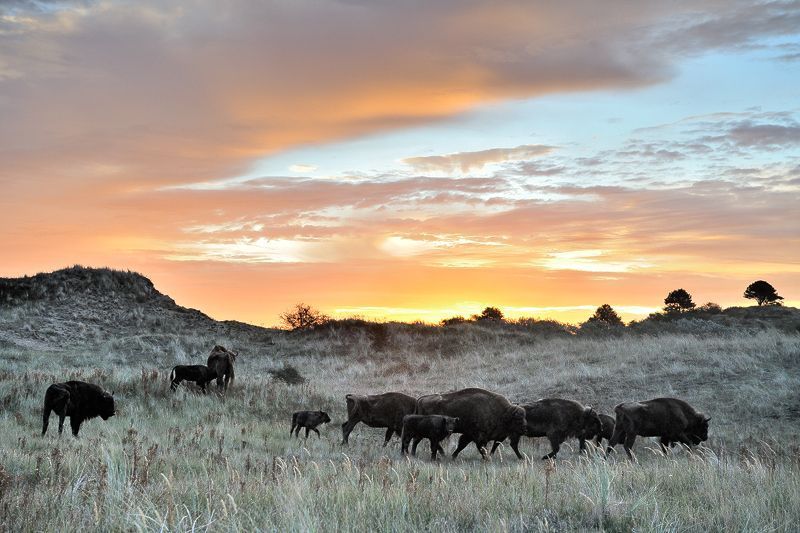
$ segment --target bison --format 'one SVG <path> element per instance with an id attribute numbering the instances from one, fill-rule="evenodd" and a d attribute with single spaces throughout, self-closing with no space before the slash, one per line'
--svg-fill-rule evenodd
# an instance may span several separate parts
<path id="1" fill-rule="evenodd" d="M 675 443 L 682 443 L 688 446 L 697 445 L 708 439 L 709 418 L 684 401 L 676 398 L 657 398 L 645 401 L 622 403 L 615 407 L 615 425 L 613 434 L 608 444 L 607 453 L 611 452 L 616 445 L 622 442 L 628 457 L 632 459 L 631 449 L 637 436 L 650 437 L 660 437 L 661 450 L 666 453 L 666 446 Z"/>
<path id="2" fill-rule="evenodd" d="M 298 437 L 301 428 L 305 428 L 305 437 L 308 438 L 309 432 L 312 431 L 316 432 L 318 436 L 322 437 L 316 427 L 324 423 L 329 423 L 331 420 L 328 414 L 323 411 L 299 411 L 292 414 L 292 425 L 290 431 L 290 437 L 293 433 Z"/>
<path id="3" fill-rule="evenodd" d="M 436 414 L 454 417 L 460 419 L 453 432 L 461 433 L 456 450 L 451 454 L 454 459 L 470 442 L 474 442 L 482 457 L 487 460 L 486 444 L 494 439 L 500 441 L 510 436 L 517 438 L 512 440 L 512 448 L 520 459 L 524 458 L 517 448 L 518 436 L 525 432 L 525 412 L 523 408 L 513 404 L 502 395 L 477 388 L 468 388 L 446 393 L 423 396 L 418 399 L 416 405 L 416 414 Z"/>
<path id="4" fill-rule="evenodd" d="M 217 387 L 227 391 L 229 384 L 233 382 L 235 376 L 234 369 L 234 364 L 238 354 L 228 350 L 220 345 L 216 345 L 212 350 L 207 360 L 207 366 L 216 374 L 216 379 Z"/>
<path id="5" fill-rule="evenodd" d="M 525 409 L 526 428 L 524 434 L 529 437 L 547 437 L 551 445 L 551 452 L 542 457 L 543 460 L 554 458 L 560 449 L 560 445 L 568 438 L 578 438 L 581 452 L 586 450 L 585 441 L 593 437 L 601 431 L 601 422 L 596 412 L 590 407 L 585 406 L 577 401 L 553 398 L 554 399 L 541 399 L 533 403 L 521 405 Z M 513 448 L 518 445 L 521 435 L 512 435 L 510 440 Z M 496 440 L 492 449 L 493 454 L 499 444 Z"/>
<path id="6" fill-rule="evenodd" d="M 398 392 L 388 392 L 383 394 L 373 395 L 360 395 L 350 394 L 346 395 L 348 419 L 342 424 L 343 444 L 347 444 L 349 436 L 355 426 L 361 421 L 369 427 L 382 428 L 388 428 L 385 435 L 384 448 L 388 443 L 394 433 L 401 434 L 403 425 L 403 419 L 405 415 L 414 413 L 416 402 L 414 397 Z"/>
<path id="7" fill-rule="evenodd" d="M 100 387 L 96 385 L 80 381 L 70 381 L 62 383 L 56 383 L 49 386 L 46 391 L 44 401 L 42 437 L 46 434 L 48 427 L 51 410 L 59 415 L 59 436 L 63 431 L 64 418 L 69 416 L 73 435 L 77 438 L 82 421 L 100 416 L 104 421 L 115 415 L 115 406 L 113 396 Z"/>
<path id="8" fill-rule="evenodd" d="M 175 391 L 178 385 L 183 381 L 191 381 L 196 383 L 201 389 L 204 394 L 206 394 L 206 385 L 216 377 L 216 373 L 206 365 L 176 365 L 172 370 L 170 377 L 170 389 Z"/>
<path id="9" fill-rule="evenodd" d="M 413 414 L 404 416 L 401 437 L 401 453 L 408 454 L 408 445 L 413 440 L 411 454 L 415 456 L 418 443 L 424 438 L 428 438 L 430 442 L 431 452 L 431 459 L 436 460 L 438 451 L 445 452 L 441 447 L 440 442 L 451 435 L 460 419 L 447 416 L 439 415 L 419 415 Z"/>
<path id="10" fill-rule="evenodd" d="M 600 432 L 596 434 L 594 439 L 595 445 L 599 447 L 602 443 L 602 439 L 609 441 L 613 435 L 615 424 L 615 418 L 611 416 L 604 414 L 598 414 L 601 424 L 601 428 Z"/>

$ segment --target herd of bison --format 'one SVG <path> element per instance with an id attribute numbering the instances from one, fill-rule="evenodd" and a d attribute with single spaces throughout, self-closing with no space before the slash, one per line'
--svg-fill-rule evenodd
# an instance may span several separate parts
<path id="1" fill-rule="evenodd" d="M 637 436 L 660 438 L 661 450 L 679 443 L 689 446 L 700 444 L 708 438 L 709 418 L 682 400 L 674 398 L 658 398 L 645 401 L 621 403 L 615 407 L 615 417 L 597 413 L 594 409 L 573 400 L 550 398 L 520 405 L 514 404 L 500 394 L 477 388 L 469 388 L 446 393 L 426 395 L 417 398 L 398 392 L 369 395 L 346 394 L 347 420 L 342 424 L 343 444 L 347 444 L 349 435 L 360 421 L 369 427 L 386 428 L 384 447 L 395 433 L 401 435 L 401 452 L 407 455 L 409 444 L 413 455 L 421 439 L 429 439 L 432 459 L 443 450 L 440 443 L 454 432 L 461 435 L 452 457 L 456 457 L 471 442 L 485 460 L 507 437 L 517 457 L 523 459 L 518 447 L 521 437 L 547 437 L 553 449 L 542 459 L 554 459 L 565 439 L 578 438 L 581 452 L 586 450 L 586 441 L 593 439 L 598 447 L 604 438 L 608 440 L 607 453 L 621 442 L 629 458 L 633 458 L 631 450 Z M 51 410 L 59 416 L 59 435 L 63 430 L 64 419 L 69 416 L 73 434 L 77 437 L 82 421 L 99 416 L 105 421 L 115 414 L 114 396 L 96 385 L 79 381 L 52 384 L 45 392 L 42 435 L 46 434 Z M 173 391 L 183 381 L 194 381 L 205 394 L 208 382 L 216 380 L 218 388 L 225 390 L 234 378 L 235 353 L 216 345 L 204 365 L 175 366 L 170 375 L 170 386 Z M 326 412 L 320 411 L 299 411 L 292 415 L 290 434 L 298 435 L 303 427 L 306 437 L 320 425 L 332 421 Z"/>

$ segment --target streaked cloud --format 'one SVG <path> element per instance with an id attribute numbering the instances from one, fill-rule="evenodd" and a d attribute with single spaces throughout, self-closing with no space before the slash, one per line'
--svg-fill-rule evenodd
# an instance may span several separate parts
<path id="1" fill-rule="evenodd" d="M 540 145 L 523 145 L 512 148 L 495 148 L 479 151 L 455 153 L 444 155 L 411 157 L 403 160 L 404 163 L 410 165 L 415 171 L 423 173 L 440 172 L 448 174 L 460 172 L 465 173 L 476 170 L 481 170 L 488 164 L 512 161 L 524 161 L 551 152 L 555 147 Z"/>

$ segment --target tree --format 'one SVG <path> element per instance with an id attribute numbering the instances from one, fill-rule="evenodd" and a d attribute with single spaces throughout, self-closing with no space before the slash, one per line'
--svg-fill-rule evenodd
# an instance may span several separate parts
<path id="1" fill-rule="evenodd" d="M 769 283 L 761 279 L 750 284 L 746 289 L 744 293 L 744 298 L 757 300 L 758 306 L 767 305 L 781 305 L 780 300 L 783 300 L 783 297 L 778 295 L 776 289 Z"/>
<path id="2" fill-rule="evenodd" d="M 680 312 L 686 311 L 694 308 L 696 305 L 692 300 L 691 295 L 684 289 L 681 288 L 676 290 L 671 291 L 665 299 L 664 301 L 665 305 L 664 309 L 667 313 Z"/>
<path id="3" fill-rule="evenodd" d="M 587 321 L 587 323 L 594 323 L 596 322 L 605 324 L 611 326 L 624 326 L 623 321 L 613 308 L 608 304 L 602 304 Z"/>
<path id="4" fill-rule="evenodd" d="M 287 328 L 293 331 L 304 330 L 308 330 L 322 325 L 328 322 L 330 318 L 312 307 L 303 303 L 299 303 L 292 309 L 280 315 L 280 319 Z"/>
<path id="5" fill-rule="evenodd" d="M 504 320 L 504 316 L 501 310 L 495 307 L 486 307 L 481 313 L 480 315 L 473 315 L 471 319 L 478 321 L 495 321 L 500 322 Z"/>

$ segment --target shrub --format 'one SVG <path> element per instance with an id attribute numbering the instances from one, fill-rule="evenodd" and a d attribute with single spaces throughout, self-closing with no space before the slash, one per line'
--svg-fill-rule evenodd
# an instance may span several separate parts
<path id="1" fill-rule="evenodd" d="M 487 307 L 479 314 L 471 316 L 471 319 L 477 321 L 504 322 L 504 316 L 501 310 L 495 307 Z"/>
<path id="2" fill-rule="evenodd" d="M 283 368 L 279 369 L 268 370 L 268 372 L 273 378 L 290 385 L 304 384 L 308 380 L 301 375 L 299 371 L 293 366 L 289 364 L 284 364 Z"/>
<path id="3" fill-rule="evenodd" d="M 330 318 L 319 311 L 304 303 L 299 303 L 292 309 L 280 315 L 281 322 L 289 329 L 293 331 L 298 331 L 309 330 L 321 326 L 330 321 Z"/>

